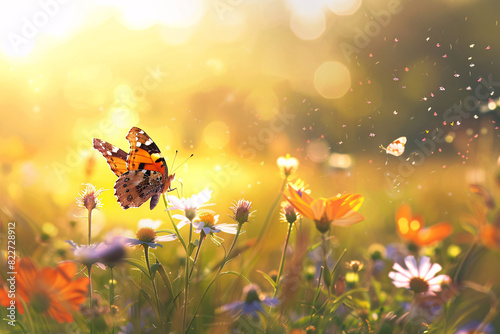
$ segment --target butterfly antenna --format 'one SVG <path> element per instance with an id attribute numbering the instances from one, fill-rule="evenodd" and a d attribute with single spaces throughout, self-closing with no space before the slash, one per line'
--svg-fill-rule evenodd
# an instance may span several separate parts
<path id="1" fill-rule="evenodd" d="M 194 154 L 192 154 L 187 158 L 180 164 L 174 169 L 173 169 L 172 173 L 174 173 L 176 169 L 177 170 L 180 167 L 184 165 L 188 160 L 194 156 Z"/>
<path id="2" fill-rule="evenodd" d="M 173 168 L 173 167 L 175 163 L 176 158 L 178 154 L 178 150 L 176 150 L 172 163 L 172 170 Z"/>

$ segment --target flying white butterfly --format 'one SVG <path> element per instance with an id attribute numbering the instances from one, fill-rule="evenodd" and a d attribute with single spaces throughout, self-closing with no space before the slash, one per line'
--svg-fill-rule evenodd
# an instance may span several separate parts
<path id="1" fill-rule="evenodd" d="M 407 138 L 403 136 L 398 138 L 391 143 L 386 147 L 383 147 L 381 144 L 380 147 L 381 149 L 385 150 L 387 154 L 390 154 L 395 156 L 399 156 L 403 154 L 405 149 L 405 145 L 407 141 Z"/>

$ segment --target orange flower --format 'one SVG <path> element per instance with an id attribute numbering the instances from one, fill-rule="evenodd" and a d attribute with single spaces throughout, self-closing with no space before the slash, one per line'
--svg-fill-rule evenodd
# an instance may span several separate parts
<path id="1" fill-rule="evenodd" d="M 479 233 L 478 232 L 479 237 L 485 246 L 492 249 L 500 249 L 500 228 L 492 224 L 486 224 L 480 228 Z"/>
<path id="2" fill-rule="evenodd" d="M 363 221 L 366 218 L 357 211 L 364 200 L 361 194 L 348 194 L 340 196 L 328 198 L 321 198 L 315 199 L 306 193 L 296 190 L 289 184 L 284 193 L 285 198 L 290 202 L 301 215 L 314 221 L 318 230 L 322 233 L 329 231 L 331 224 L 338 226 L 349 226 Z"/>
<path id="3" fill-rule="evenodd" d="M 418 215 L 413 216 L 409 205 L 403 204 L 398 210 L 396 214 L 396 220 L 398 232 L 404 240 L 418 246 L 426 246 L 444 239 L 452 233 L 453 229 L 450 223 L 444 222 L 439 223 L 427 228 L 423 228 L 423 218 Z"/>
<path id="4" fill-rule="evenodd" d="M 74 280 L 73 279 L 77 271 L 76 265 L 72 262 L 61 262 L 54 268 L 48 267 L 38 270 L 28 257 L 23 259 L 16 261 L 14 272 L 18 272 L 15 276 L 15 304 L 20 314 L 24 314 L 24 309 L 21 300 L 36 312 L 42 313 L 56 320 L 60 323 L 74 321 L 70 310 L 78 310 L 80 305 L 84 303 L 88 291 L 89 279 L 84 277 Z M 0 304 L 6 307 L 11 305 L 11 298 L 9 298 L 9 284 L 5 284 L 0 290 Z"/>

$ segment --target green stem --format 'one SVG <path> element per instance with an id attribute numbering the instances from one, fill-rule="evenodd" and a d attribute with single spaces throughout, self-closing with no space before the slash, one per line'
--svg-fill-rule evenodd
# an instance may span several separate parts
<path id="1" fill-rule="evenodd" d="M 186 252 L 187 252 L 187 247 L 184 240 L 183 240 L 182 236 L 179 231 L 171 214 L 170 210 L 168 210 L 168 206 L 165 194 L 162 195 L 166 210 L 174 229 L 177 236 Z"/>
<path id="2" fill-rule="evenodd" d="M 239 235 L 241 231 L 242 225 L 240 222 L 238 225 L 236 234 L 234 239 L 219 268 L 216 274 L 205 290 L 196 308 L 192 318 L 187 328 L 186 329 L 186 334 L 188 331 L 195 319 L 198 311 L 204 298 L 215 281 L 219 276 L 220 273 L 224 267 L 235 245 Z"/>
<path id="3" fill-rule="evenodd" d="M 280 279 L 283 272 L 285 261 L 287 245 L 288 245 L 289 239 L 291 232 L 291 228 L 292 230 L 293 223 L 289 223 L 289 226 L 284 246 L 280 263 L 280 266 L 276 281 L 276 287 L 274 295 L 274 297 L 277 295 L 280 282 Z"/>
<path id="4" fill-rule="evenodd" d="M 327 250 L 325 233 L 322 233 L 321 236 L 322 238 L 323 264 L 325 272 L 323 273 L 324 279 L 325 282 L 328 288 L 328 296 L 330 299 L 330 288 L 329 284 L 331 284 L 331 274 L 329 269 L 327 265 Z M 327 276 L 328 274 L 328 278 L 324 278 Z"/>
<path id="5" fill-rule="evenodd" d="M 91 272 L 91 265 L 88 265 L 87 268 L 88 272 L 89 284 L 89 298 L 88 296 L 89 302 L 89 312 L 90 316 L 89 319 L 89 323 L 90 333 L 93 333 L 92 316 L 92 291 Z"/>
<path id="6" fill-rule="evenodd" d="M 189 268 L 190 256 L 189 251 L 191 243 L 192 238 L 193 226 L 191 220 L 189 223 L 190 228 L 189 231 L 188 247 L 186 251 L 185 270 L 185 278 L 184 299 L 183 321 L 183 329 L 186 330 L 187 315 L 188 301 L 189 283 L 190 273 Z"/>
<path id="7" fill-rule="evenodd" d="M 267 214 L 266 218 L 259 234 L 257 240 L 256 244 L 254 248 L 255 249 L 257 249 L 257 247 L 262 240 L 265 232 L 276 207 L 279 202 L 279 201 L 283 195 L 282 196 L 282 192 L 288 181 L 288 177 L 285 177 L 285 178 L 282 184 L 279 192 L 270 209 Z"/>
<path id="8" fill-rule="evenodd" d="M 458 265 L 455 273 L 453 279 L 454 282 L 456 282 L 458 278 L 460 272 L 464 264 L 466 259 L 467 259 L 472 251 L 478 240 L 479 239 L 475 238 L 468 250 L 466 254 L 463 256 Z"/>
<path id="9" fill-rule="evenodd" d="M 88 244 L 90 247 L 91 243 L 91 224 L 92 210 L 87 210 L 89 211 L 88 214 Z"/>
<path id="10" fill-rule="evenodd" d="M 113 322 L 112 329 L 112 333 L 114 333 L 115 322 L 115 318 L 113 312 L 112 306 L 114 305 L 114 282 L 113 267 L 110 267 L 110 281 L 111 279 L 110 288 L 110 311 L 112 315 Z"/>
<path id="11" fill-rule="evenodd" d="M 410 306 L 410 309 L 408 313 L 408 319 L 406 321 L 404 327 L 403 325 L 402 333 L 406 333 L 406 329 L 409 324 L 411 320 L 412 314 L 413 311 L 415 306 L 415 302 L 416 296 L 414 296 L 413 300 Z"/>
<path id="12" fill-rule="evenodd" d="M 200 241 L 196 252 L 195 257 L 193 261 L 193 263 L 189 276 L 189 278 L 191 278 L 194 268 L 198 258 L 202 243 L 204 241 L 205 237 L 201 237 L 200 235 Z"/>
<path id="13" fill-rule="evenodd" d="M 92 290 L 91 273 L 91 266 L 89 265 L 87 266 L 89 281 L 89 310 L 92 306 Z"/>
<path id="14" fill-rule="evenodd" d="M 152 283 L 153 291 L 155 295 L 156 303 L 157 304 L 158 316 L 160 313 L 160 309 L 159 298 L 156 287 L 155 280 L 152 274 L 150 265 L 149 256 L 149 246 L 145 245 L 143 245 L 145 253 L 145 260 L 148 270 L 150 278 Z M 162 319 L 158 319 L 160 325 L 160 329 L 162 326 Z"/>

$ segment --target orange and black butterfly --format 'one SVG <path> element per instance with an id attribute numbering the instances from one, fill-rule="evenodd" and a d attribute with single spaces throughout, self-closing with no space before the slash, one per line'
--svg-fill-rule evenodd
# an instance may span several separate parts
<path id="1" fill-rule="evenodd" d="M 111 169 L 118 177 L 114 187 L 115 191 L 114 194 L 123 209 L 127 209 L 131 207 L 139 207 L 149 199 L 151 198 L 150 205 L 151 210 L 156 207 L 162 194 L 170 189 L 171 182 L 175 179 L 175 174 L 169 175 L 165 160 L 158 147 L 148 135 L 142 129 L 133 126 L 129 131 L 126 137 L 130 144 L 130 149 L 128 154 L 121 149 L 105 141 L 95 138 L 93 140 L 93 147 L 99 151 L 106 159 Z"/>

